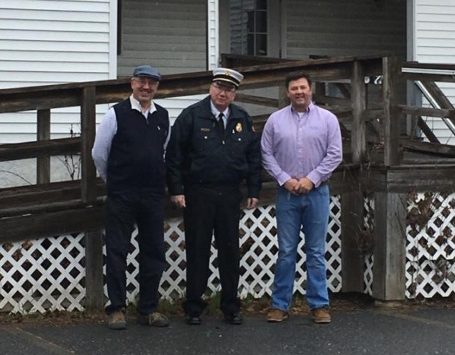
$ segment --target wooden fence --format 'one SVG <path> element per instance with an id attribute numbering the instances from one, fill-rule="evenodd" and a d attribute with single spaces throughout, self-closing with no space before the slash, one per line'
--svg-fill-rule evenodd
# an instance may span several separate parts
<path id="1" fill-rule="evenodd" d="M 404 299 L 404 244 L 401 236 L 406 223 L 405 198 L 409 191 L 454 191 L 455 151 L 453 147 L 439 144 L 421 116 L 441 117 L 452 122 L 455 116 L 453 107 L 434 82 L 439 81 L 454 81 L 454 76 L 436 72 L 416 73 L 416 68 L 426 67 L 413 63 L 401 63 L 397 58 L 367 57 L 332 58 L 300 61 L 276 60 L 259 62 L 253 58 L 224 56 L 225 65 L 239 69 L 246 76 L 236 101 L 277 108 L 285 104 L 283 89 L 278 98 L 266 98 L 246 93 L 248 89 L 281 87 L 287 73 L 300 70 L 307 72 L 314 80 L 314 92 L 317 103 L 332 110 L 339 118 L 342 127 L 344 142 L 344 161 L 330 182 L 332 193 L 341 195 L 342 252 L 343 291 L 363 291 L 362 257 L 359 252 L 358 240 L 363 226 L 363 202 L 365 192 L 374 193 L 375 209 L 374 283 L 373 296 L 381 300 Z M 101 229 L 103 225 L 104 186 L 97 177 L 90 152 L 94 141 L 96 125 L 96 105 L 117 102 L 127 97 L 130 92 L 129 79 L 0 90 L 0 113 L 36 110 L 37 139 L 33 142 L 0 145 L 0 161 L 37 158 L 37 185 L 0 189 L 0 243 L 53 236 L 64 233 L 87 232 L 86 251 L 86 268 L 87 308 L 98 308 L 102 306 L 103 282 Z M 163 76 L 157 98 L 165 98 L 207 93 L 212 72 L 202 72 Z M 81 137 L 50 140 L 51 109 L 72 106 L 81 107 Z M 80 154 L 82 165 L 80 181 L 50 182 L 50 155 Z M 429 90 L 440 104 L 440 108 L 426 108 L 412 107 L 405 104 L 405 81 L 418 80 Z M 405 133 L 406 120 L 419 127 L 431 143 L 426 143 Z M 261 200 L 263 204 L 270 203 L 274 196 L 274 184 L 264 173 L 265 187 Z M 379 95 L 374 96 L 371 84 L 367 85 L 364 78 L 382 77 Z M 407 150 L 434 154 L 432 159 L 410 158 L 406 155 Z M 256 128 L 260 131 L 266 119 L 263 115 L 254 117 Z M 336 87 L 337 95 L 331 95 L 328 87 Z M 168 207 L 168 216 L 175 215 L 176 211 Z M 444 66 L 444 70 L 453 70 L 454 66 Z"/>

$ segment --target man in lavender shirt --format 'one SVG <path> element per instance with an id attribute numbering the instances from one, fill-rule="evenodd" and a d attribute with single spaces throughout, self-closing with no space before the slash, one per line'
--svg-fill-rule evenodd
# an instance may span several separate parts
<path id="1" fill-rule="evenodd" d="M 305 240 L 307 275 L 306 299 L 312 313 L 314 323 L 330 323 L 329 301 L 326 274 L 325 255 L 325 247 L 329 213 L 330 194 L 327 181 L 342 159 L 342 142 L 339 124 L 335 115 L 328 111 L 315 105 L 312 101 L 311 79 L 305 73 L 290 73 L 285 82 L 290 105 L 273 113 L 267 121 L 263 131 L 261 143 L 263 167 L 278 183 L 276 207 L 279 252 L 276 265 L 271 308 L 267 316 L 268 322 L 280 322 L 287 319 L 289 307 L 292 299 L 295 274 L 297 247 L 299 243 L 300 230 L 303 229 Z"/>

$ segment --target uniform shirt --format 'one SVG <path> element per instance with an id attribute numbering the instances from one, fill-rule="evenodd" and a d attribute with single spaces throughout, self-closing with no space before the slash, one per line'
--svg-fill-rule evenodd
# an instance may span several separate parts
<path id="1" fill-rule="evenodd" d="M 217 120 L 218 118 L 220 113 L 223 113 L 223 118 L 222 116 L 224 126 L 226 129 L 227 125 L 227 121 L 229 116 L 229 107 L 228 107 L 222 112 L 219 111 L 213 103 L 214 102 L 210 101 L 212 115 L 213 114 Z"/>
<path id="2" fill-rule="evenodd" d="M 104 182 L 107 182 L 107 165 L 113 138 L 117 132 L 117 121 L 115 111 L 112 106 L 106 113 L 97 129 L 95 142 L 92 151 L 92 155 L 96 168 Z M 142 112 L 140 103 L 132 95 L 129 97 L 132 109 L 140 111 L 146 121 L 148 118 L 148 114 L 151 114 L 157 110 L 153 102 L 147 111 Z M 169 140 L 171 129 L 169 128 L 164 148 L 165 150 Z"/>
<path id="3" fill-rule="evenodd" d="M 328 111 L 311 103 L 304 113 L 300 115 L 290 105 L 272 114 L 267 121 L 262 134 L 261 145 L 263 166 L 270 175 L 277 181 L 280 186 L 293 177 L 297 179 L 307 177 L 317 187 L 323 182 L 327 180 L 342 160 L 342 142 L 339 124 L 335 115 Z"/>
<path id="4" fill-rule="evenodd" d="M 251 119 L 245 110 L 235 104 L 230 104 L 226 129 L 224 137 L 220 135 L 216 128 L 216 117 L 217 111 L 212 110 L 210 95 L 206 98 L 186 108 L 175 121 L 166 154 L 168 188 L 170 195 L 180 195 L 193 186 L 238 186 L 242 181 L 246 180 L 248 191 L 248 197 L 258 197 L 261 186 L 261 172 L 260 143 L 259 136 L 254 132 Z"/>

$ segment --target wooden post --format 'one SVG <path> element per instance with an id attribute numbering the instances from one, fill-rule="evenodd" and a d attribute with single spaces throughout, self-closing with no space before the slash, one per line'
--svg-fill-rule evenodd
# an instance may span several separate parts
<path id="1" fill-rule="evenodd" d="M 85 233 L 85 242 L 86 262 L 85 266 L 86 272 L 86 289 L 85 308 L 89 311 L 98 311 L 103 309 L 105 303 L 103 285 L 103 258 L 102 249 L 103 245 L 102 238 L 102 231 L 91 231 Z"/>
<path id="2" fill-rule="evenodd" d="M 375 227 L 374 234 L 375 241 L 373 275 L 373 297 L 378 300 L 385 301 L 405 300 L 405 287 L 406 237 L 405 233 L 406 219 L 406 194 L 387 192 L 375 192 Z"/>
<path id="3" fill-rule="evenodd" d="M 363 292 L 364 282 L 364 260 L 359 247 L 360 234 L 363 227 L 363 223 L 364 199 L 361 191 L 357 173 L 352 177 L 354 181 L 350 181 L 349 183 L 360 187 L 354 191 L 346 192 L 341 195 L 341 221 L 342 231 L 341 235 L 342 241 L 341 249 L 342 267 L 342 288 L 343 292 Z M 359 164 L 363 161 L 366 152 L 365 125 L 366 95 L 366 91 L 364 79 L 364 69 L 359 61 L 353 62 L 351 82 L 351 102 L 353 114 L 353 120 L 351 132 L 351 140 L 352 160 L 354 164 Z"/>
<path id="4" fill-rule="evenodd" d="M 363 217 L 364 205 L 362 192 L 358 191 L 356 192 L 349 192 L 341 194 L 341 241 L 342 283 L 342 292 L 363 292 L 364 286 L 364 258 L 359 247 L 360 233 L 363 226 Z"/>
<path id="5" fill-rule="evenodd" d="M 361 163 L 366 153 L 366 126 L 365 121 L 366 99 L 366 89 L 364 80 L 365 74 L 364 68 L 359 61 L 354 61 L 351 80 L 351 99 L 353 116 L 353 120 L 351 132 L 351 141 L 352 159 L 354 164 Z"/>
<path id="6" fill-rule="evenodd" d="M 385 57 L 383 60 L 383 89 L 384 111 L 384 119 L 383 123 L 384 135 L 384 165 L 388 167 L 399 163 L 399 141 L 401 125 L 399 111 L 397 106 L 399 93 L 398 86 L 401 75 L 401 65 L 397 57 Z"/>
<path id="7" fill-rule="evenodd" d="M 81 138 L 82 142 L 81 151 L 81 197 L 83 202 L 90 204 L 96 200 L 96 170 L 91 155 L 91 151 L 94 142 L 96 129 L 96 95 L 94 86 L 87 87 L 84 87 L 82 93 L 81 118 Z"/>
<path id="8" fill-rule="evenodd" d="M 360 233 L 363 227 L 363 195 L 360 188 L 358 173 L 351 178 L 355 180 L 348 183 L 359 186 L 357 190 L 344 193 L 341 196 L 341 263 L 343 283 L 343 292 L 363 292 L 363 280 L 364 260 L 359 247 Z M 366 94 L 364 76 L 365 76 L 364 69 L 359 61 L 355 61 L 352 66 L 351 87 L 351 102 L 353 119 L 351 133 L 352 162 L 359 165 L 364 159 L 366 150 L 365 127 Z"/>
<path id="9" fill-rule="evenodd" d="M 96 123 L 96 94 L 94 86 L 83 88 L 82 94 L 81 117 L 81 137 L 82 141 L 81 152 L 81 197 L 82 201 L 89 205 L 95 202 L 97 197 L 96 192 L 96 170 L 91 155 L 91 150 L 95 139 Z M 104 303 L 103 280 L 103 274 L 102 235 L 101 231 L 91 231 L 85 233 L 86 271 L 86 301 L 85 306 L 87 310 L 102 310 Z"/>
<path id="10" fill-rule="evenodd" d="M 37 141 L 44 141 L 50 139 L 50 109 L 37 110 Z M 37 184 L 44 184 L 50 182 L 50 156 L 39 156 L 37 159 L 36 176 Z"/>

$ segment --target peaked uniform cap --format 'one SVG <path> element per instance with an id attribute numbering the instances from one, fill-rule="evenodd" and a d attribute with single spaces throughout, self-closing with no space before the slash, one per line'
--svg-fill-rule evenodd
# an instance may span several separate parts
<path id="1" fill-rule="evenodd" d="M 244 77 L 241 73 L 232 69 L 226 68 L 217 68 L 213 70 L 213 77 L 212 81 L 219 81 L 233 85 L 237 88 Z"/>
<path id="2" fill-rule="evenodd" d="M 146 77 L 154 79 L 158 81 L 161 79 L 161 76 L 157 69 L 152 67 L 149 65 L 140 65 L 135 68 L 133 73 L 133 77 Z"/>

